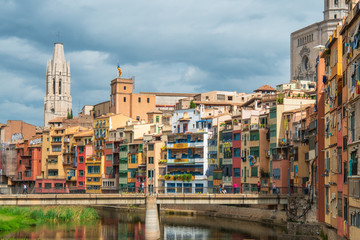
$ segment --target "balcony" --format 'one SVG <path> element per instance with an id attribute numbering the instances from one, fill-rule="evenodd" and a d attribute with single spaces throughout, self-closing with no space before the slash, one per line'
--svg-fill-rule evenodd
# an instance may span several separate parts
<path id="1" fill-rule="evenodd" d="M 136 173 L 136 177 L 146 177 L 146 172 L 145 171 L 141 171 L 140 173 L 140 171 Z"/>
<path id="2" fill-rule="evenodd" d="M 224 184 L 232 184 L 232 176 L 223 176 L 222 179 Z"/>
<path id="3" fill-rule="evenodd" d="M 258 130 L 259 129 L 259 125 L 257 124 L 251 124 L 250 126 L 250 130 Z"/>
<path id="4" fill-rule="evenodd" d="M 243 125 L 242 130 L 243 131 L 248 131 L 250 128 L 249 124 L 245 124 L 247 125 Z"/>
<path id="5" fill-rule="evenodd" d="M 281 146 L 289 146 L 290 142 L 290 140 L 288 139 L 281 139 L 278 141 L 278 145 Z"/>
<path id="6" fill-rule="evenodd" d="M 288 160 L 288 158 L 286 154 L 272 154 L 272 160 L 276 161 L 277 160 L 281 161 L 282 160 Z"/>

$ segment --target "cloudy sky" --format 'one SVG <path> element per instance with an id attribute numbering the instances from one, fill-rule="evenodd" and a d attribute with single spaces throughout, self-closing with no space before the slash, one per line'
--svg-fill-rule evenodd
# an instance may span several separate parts
<path id="1" fill-rule="evenodd" d="M 117 63 L 122 66 L 124 77 L 136 76 L 135 91 L 187 92 L 191 93 L 215 90 L 228 90 L 242 92 L 251 92 L 263 84 L 275 85 L 289 81 L 290 33 L 309 24 L 322 20 L 323 0 L 304 0 L 300 1 L 286 0 L 160 0 L 134 0 L 130 1 L 114 0 L 91 1 L 87 0 L 41 0 L 0 0 L 0 123 L 4 123 L 8 120 L 22 120 L 37 125 L 43 125 L 43 105 L 45 90 L 45 74 L 47 61 L 52 57 L 53 45 L 58 39 L 56 34 L 60 31 L 60 40 L 64 45 L 66 58 L 71 64 L 73 108 L 75 113 L 84 105 L 90 105 L 109 100 L 110 81 L 117 76 Z"/>

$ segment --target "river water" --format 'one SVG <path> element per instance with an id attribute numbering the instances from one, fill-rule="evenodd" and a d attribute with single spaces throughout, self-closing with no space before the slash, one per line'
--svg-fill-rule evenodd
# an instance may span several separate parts
<path id="1" fill-rule="evenodd" d="M 0 239 L 16 238 L 25 239 L 121 239 L 128 240 L 132 239 L 141 240 L 145 239 L 145 213 L 129 213 L 119 209 L 102 208 L 98 210 L 100 216 L 100 220 L 94 223 L 82 224 L 62 224 L 58 225 L 52 224 L 46 224 L 39 226 L 28 228 L 21 231 L 0 236 Z M 161 231 L 162 239 L 177 240 L 205 240 L 210 239 L 235 240 L 248 239 L 271 240 L 281 239 L 283 229 L 275 227 L 261 225 L 261 224 L 228 219 L 197 216 L 189 216 L 167 215 L 161 217 Z"/>

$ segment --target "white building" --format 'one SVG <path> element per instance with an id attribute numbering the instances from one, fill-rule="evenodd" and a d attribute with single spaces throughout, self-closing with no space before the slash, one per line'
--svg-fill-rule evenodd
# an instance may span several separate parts
<path id="1" fill-rule="evenodd" d="M 66 61 L 64 53 L 64 48 L 62 43 L 55 43 L 54 46 L 53 56 L 52 60 L 47 62 L 46 79 L 46 94 L 44 100 L 44 126 L 48 126 L 48 122 L 53 119 L 57 117 L 66 117 L 69 112 L 71 111 L 72 107 L 71 86 L 70 63 Z"/>

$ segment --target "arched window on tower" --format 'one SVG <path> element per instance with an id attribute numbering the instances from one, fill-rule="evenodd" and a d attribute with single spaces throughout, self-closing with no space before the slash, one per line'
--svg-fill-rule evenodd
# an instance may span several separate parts
<path id="1" fill-rule="evenodd" d="M 59 94 L 61 94 L 61 78 L 59 81 Z"/>
<path id="2" fill-rule="evenodd" d="M 53 94 L 55 94 L 55 78 L 53 78 L 53 85 L 52 83 L 53 87 Z"/>

